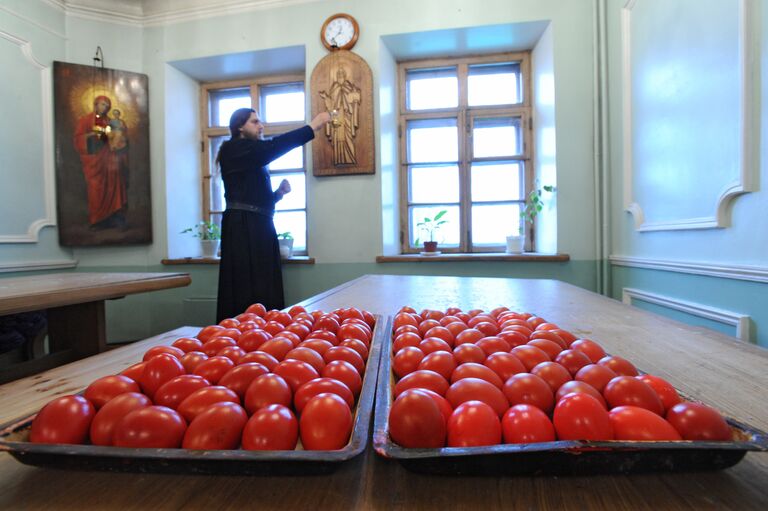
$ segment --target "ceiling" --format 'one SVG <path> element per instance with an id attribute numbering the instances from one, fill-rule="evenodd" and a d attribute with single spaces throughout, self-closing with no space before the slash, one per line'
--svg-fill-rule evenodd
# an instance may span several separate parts
<path id="1" fill-rule="evenodd" d="M 100 19 L 127 24 L 134 24 L 144 26 L 160 25 L 166 23 L 201 19 L 213 16 L 263 9 L 272 8 L 278 5 L 287 5 L 323 1 L 321 0 L 43 0 L 62 9 L 68 13 L 88 18 Z"/>

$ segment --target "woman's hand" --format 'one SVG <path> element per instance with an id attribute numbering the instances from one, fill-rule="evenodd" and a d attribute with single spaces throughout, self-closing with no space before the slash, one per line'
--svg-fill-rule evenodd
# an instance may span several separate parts
<path id="1" fill-rule="evenodd" d="M 315 132 L 327 124 L 331 119 L 330 113 L 326 112 L 322 112 L 313 118 L 309 125 Z"/>
<path id="2" fill-rule="evenodd" d="M 280 184 L 278 188 L 275 192 L 276 200 L 281 200 L 284 195 L 291 192 L 291 187 L 289 181 L 285 179 L 283 179 Z"/>

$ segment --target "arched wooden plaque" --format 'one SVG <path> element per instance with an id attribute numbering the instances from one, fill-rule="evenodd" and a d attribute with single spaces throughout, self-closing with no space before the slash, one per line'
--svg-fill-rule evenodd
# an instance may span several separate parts
<path id="1" fill-rule="evenodd" d="M 335 112 L 333 121 L 317 132 L 312 144 L 313 162 L 313 175 L 318 176 L 327 176 L 375 173 L 373 114 L 373 96 L 372 73 L 366 62 L 359 56 L 349 51 L 339 50 L 332 52 L 321 60 L 313 70 L 311 78 L 311 100 L 313 117 L 323 111 Z"/>

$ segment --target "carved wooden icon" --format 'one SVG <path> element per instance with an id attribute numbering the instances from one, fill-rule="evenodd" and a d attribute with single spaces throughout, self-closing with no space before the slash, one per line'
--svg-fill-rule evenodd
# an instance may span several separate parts
<path id="1" fill-rule="evenodd" d="M 322 59 L 312 71 L 311 82 L 312 116 L 324 111 L 332 112 L 332 122 L 327 124 L 324 130 L 318 132 L 312 144 L 313 160 L 313 175 L 318 176 L 327 176 L 357 174 L 371 174 L 375 173 L 373 122 L 373 95 L 371 70 L 363 59 L 350 51 L 336 50 Z"/>

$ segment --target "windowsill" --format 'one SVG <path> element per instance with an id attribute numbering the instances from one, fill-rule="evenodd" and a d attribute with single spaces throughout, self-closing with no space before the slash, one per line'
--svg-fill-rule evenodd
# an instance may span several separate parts
<path id="1" fill-rule="evenodd" d="M 162 259 L 160 264 L 167 265 L 200 264 L 219 264 L 220 258 L 216 257 L 215 258 L 203 257 L 187 257 L 185 258 Z M 281 260 L 282 264 L 287 264 L 291 265 L 296 264 L 301 264 L 314 265 L 316 260 L 312 257 L 306 256 L 294 256 L 290 258 L 282 258 Z"/>
<path id="2" fill-rule="evenodd" d="M 530 252 L 519 254 L 495 253 L 448 253 L 430 256 L 415 254 L 405 254 L 389 256 L 376 256 L 376 263 L 416 262 L 430 262 L 434 261 L 443 262 L 485 261 L 518 262 L 566 262 L 570 260 L 569 254 L 546 254 Z"/>

